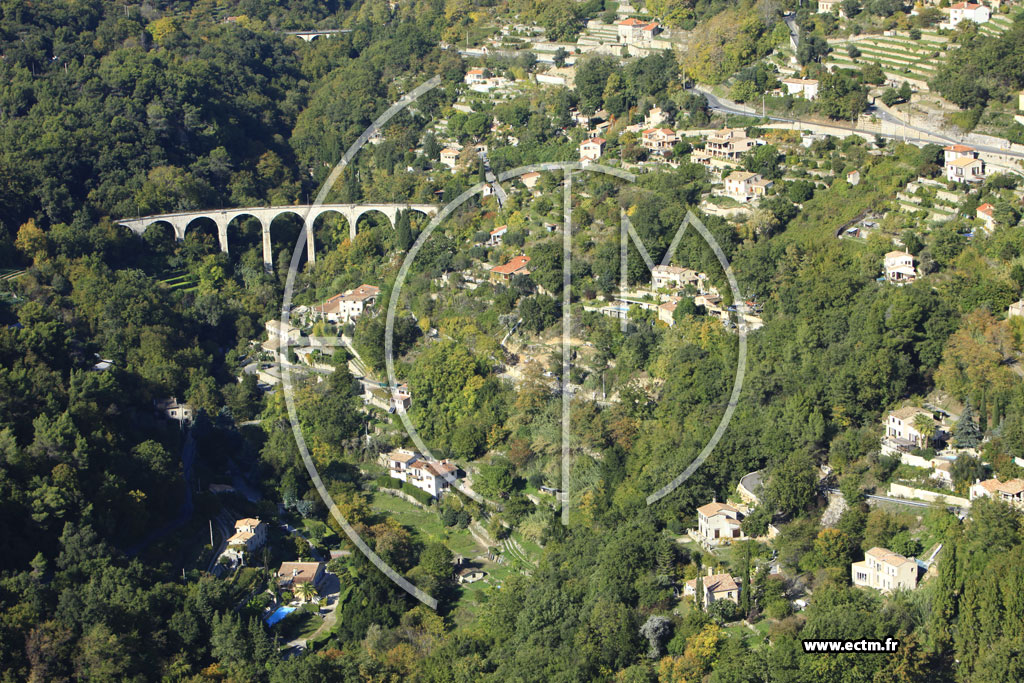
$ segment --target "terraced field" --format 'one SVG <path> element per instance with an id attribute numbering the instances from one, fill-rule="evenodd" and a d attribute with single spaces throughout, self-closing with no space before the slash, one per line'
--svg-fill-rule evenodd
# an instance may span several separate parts
<path id="1" fill-rule="evenodd" d="M 158 281 L 171 289 L 178 290 L 185 292 L 195 291 L 198 287 L 198 280 L 183 270 L 172 273 L 166 278 Z"/>
<path id="2" fill-rule="evenodd" d="M 948 51 L 956 49 L 956 45 L 950 44 L 948 37 L 939 35 L 937 30 L 923 30 L 920 40 L 911 40 L 908 35 L 874 36 L 830 41 L 831 52 L 826 65 L 859 70 L 864 64 L 879 63 L 887 78 L 897 81 L 905 80 L 922 90 L 927 90 L 927 83 L 936 73 Z M 987 35 L 997 35 L 1009 28 L 1011 19 L 999 15 L 980 27 L 981 32 Z M 848 56 L 847 49 L 852 42 L 862 53 L 855 59 Z"/>

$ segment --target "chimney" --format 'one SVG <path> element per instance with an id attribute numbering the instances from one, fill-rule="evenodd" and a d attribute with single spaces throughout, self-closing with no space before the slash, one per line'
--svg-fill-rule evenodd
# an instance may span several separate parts
<path id="1" fill-rule="evenodd" d="M 706 576 L 710 577 L 712 574 L 712 568 L 711 566 L 707 566 L 706 569 Z"/>

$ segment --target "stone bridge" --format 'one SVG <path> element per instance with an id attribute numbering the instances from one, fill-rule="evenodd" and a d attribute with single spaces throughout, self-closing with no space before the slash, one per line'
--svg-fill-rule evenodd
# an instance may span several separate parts
<path id="1" fill-rule="evenodd" d="M 350 33 L 352 29 L 313 29 L 309 30 L 300 30 L 282 31 L 286 35 L 295 36 L 307 42 L 311 42 L 318 37 L 327 37 L 341 34 Z"/>
<path id="2" fill-rule="evenodd" d="M 141 237 L 147 228 L 156 223 L 166 223 L 172 227 L 177 240 L 183 240 L 191 223 L 198 219 L 205 218 L 215 222 L 221 251 L 229 252 L 228 228 L 233 220 L 244 217 L 254 218 L 260 222 L 262 229 L 263 264 L 270 270 L 273 264 L 270 228 L 274 219 L 285 214 L 293 214 L 302 219 L 306 230 L 307 261 L 315 263 L 314 224 L 317 218 L 324 214 L 333 212 L 343 215 L 348 220 L 350 237 L 355 238 L 358 219 L 363 215 L 372 211 L 383 213 L 394 227 L 399 211 L 414 211 L 430 216 L 438 214 L 438 207 L 428 204 L 324 204 L 320 205 L 294 205 L 270 207 L 255 207 L 219 210 L 204 210 L 154 215 L 116 221 Z"/>

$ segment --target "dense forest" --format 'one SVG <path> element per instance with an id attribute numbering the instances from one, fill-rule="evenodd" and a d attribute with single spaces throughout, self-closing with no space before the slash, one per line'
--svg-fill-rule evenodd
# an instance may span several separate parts
<path id="1" fill-rule="evenodd" d="M 311 551 L 279 530 L 251 585 L 207 572 L 214 522 L 225 504 L 205 486 L 243 468 L 267 496 L 258 502 L 231 497 L 230 509 L 316 528 L 318 549 L 350 548 L 300 461 L 281 391 L 264 395 L 242 370 L 266 320 L 279 318 L 284 279 L 301 223 L 284 217 L 273 225 L 274 268 L 264 270 L 258 223 L 233 223 L 231 254 L 220 253 L 212 225 L 197 223 L 181 243 L 160 225 L 137 237 L 114 223 L 121 218 L 165 211 L 303 202 L 316 192 L 344 151 L 388 104 L 435 74 L 443 83 L 389 123 L 382 144 L 364 148 L 331 193 L 338 201 L 449 201 L 481 179 L 482 163 L 437 174 L 441 135 L 468 144 L 488 139 L 495 173 L 536 162 L 573 160 L 584 132 L 571 126 L 570 110 L 610 112 L 618 132 L 657 105 L 681 127 L 711 125 L 706 102 L 681 88 L 681 71 L 713 83 L 735 73 L 751 84 L 767 76 L 745 68 L 780 40 L 778 13 L 763 12 L 741 25 L 725 2 L 649 3 L 673 25 L 709 29 L 691 55 L 579 59 L 575 88 L 534 88 L 500 103 L 474 102 L 474 113 L 453 110 L 468 62 L 440 46 L 501 5 L 461 0 L 111 3 L 13 0 L 0 6 L 0 202 L 0 267 L 25 272 L 0 282 L 0 681 L 702 681 L 1007 681 L 1024 679 L 1021 656 L 1024 517 L 1009 506 L 981 500 L 962 521 L 939 505 L 922 515 L 927 540 L 944 545 L 937 575 L 913 592 L 884 596 L 850 587 L 849 563 L 874 545 L 920 553 L 917 520 L 867 505 L 863 497 L 899 466 L 877 452 L 882 415 L 905 399 L 942 391 L 975 407 L 985 442 L 978 450 L 1001 478 L 1019 476 L 1024 449 L 1024 390 L 1008 359 L 1024 350 L 1024 328 L 1002 318 L 1024 288 L 1024 233 L 1009 176 L 995 175 L 969 195 L 958 217 L 938 228 L 895 212 L 880 218 L 884 231 L 862 242 L 834 239 L 836 228 L 885 203 L 910 180 L 940 173 L 941 148 L 890 143 L 873 155 L 861 139 L 822 140 L 803 152 L 781 135 L 743 162 L 781 186 L 745 223 L 700 214 L 735 270 L 743 295 L 762 304 L 765 326 L 748 337 L 747 381 L 725 439 L 687 483 L 653 507 L 645 499 L 689 464 L 716 430 L 739 354 L 737 335 L 696 308 L 681 307 L 672 328 L 635 315 L 626 327 L 581 305 L 619 287 L 619 211 L 625 211 L 649 251 L 660 256 L 712 183 L 684 141 L 666 156 L 679 164 L 640 174 L 635 185 L 580 172 L 573 201 L 573 334 L 587 341 L 567 382 L 621 398 L 607 405 L 583 398 L 573 403 L 571 523 L 563 525 L 550 506 L 532 504 L 525 492 L 560 483 L 561 397 L 548 390 L 560 367 L 532 363 L 516 385 L 493 370 L 511 361 L 499 342 L 516 320 L 534 343 L 561 333 L 562 237 L 538 226 L 561 219 L 560 176 L 543 173 L 540 197 L 474 198 L 421 249 L 399 300 L 397 368 L 416 396 L 410 418 L 434 451 L 474 466 L 480 493 L 501 503 L 500 515 L 454 495 L 435 508 L 447 529 L 482 522 L 496 538 L 515 530 L 542 549 L 534 568 L 472 598 L 450 583 L 452 551 L 373 508 L 371 466 L 379 450 L 404 444 L 389 432 L 373 450 L 365 446 L 368 425 L 342 350 L 325 382 L 299 384 L 294 397 L 312 457 L 344 517 L 392 566 L 441 600 L 436 613 L 412 599 L 357 552 L 328 562 L 348 592 L 335 628 L 309 652 L 284 656 L 262 618 L 266 567 Z M 695 523 L 695 507 L 732 494 L 741 475 L 763 469 L 766 494 L 744 524 L 754 537 L 777 522 L 776 557 L 763 543 L 741 543 L 721 565 L 744 578 L 742 611 L 677 609 L 676 587 L 720 560 L 673 540 Z M 295 301 L 306 305 L 369 281 L 387 303 L 404 253 L 423 228 L 423 218 L 403 212 L 394 227 L 376 215 L 361 219 L 357 236 L 329 217 L 318 229 L 318 260 L 298 274 Z M 994 66 L 981 78 L 950 66 L 948 85 L 984 98 L 1016 85 L 1002 58 L 1021 47 L 1019 26 L 998 39 L 974 38 L 955 55 Z M 516 10 L 557 37 L 571 35 L 614 3 L 515 2 Z M 802 639 L 891 637 L 903 644 L 897 654 L 806 656 Z M 692 229 L 679 245 L 674 262 L 705 272 L 732 304 L 717 257 Z M 871 78 L 838 74 L 822 104 L 840 117 L 857 117 Z M 896 236 L 929 277 L 899 289 L 876 281 Z M 370 368 L 383 369 L 383 315 L 366 315 L 345 331 Z M 461 274 L 529 254 L 531 277 L 460 288 Z M 838 173 L 860 168 L 861 184 L 781 178 L 800 152 Z M 828 464 L 847 508 L 831 527 L 818 524 L 826 504 L 815 472 Z M 154 415 L 154 400 L 186 400 L 198 414 L 189 430 Z M 806 609 L 796 614 L 772 560 L 812 588 Z M 621 131 L 608 153 L 631 163 L 647 159 L 635 133 Z M 488 69 L 528 83 L 530 59 L 488 57 Z M 998 230 L 971 233 L 969 219 L 983 200 L 997 204 Z M 305 44 L 284 31 L 313 26 L 351 31 Z M 758 645 L 746 639 L 739 617 L 771 624 Z M 629 285 L 649 282 L 640 254 L 631 247 Z M 490 228 L 509 226 L 504 245 L 484 246 Z M 516 135 L 517 145 L 497 144 L 491 128 Z"/>

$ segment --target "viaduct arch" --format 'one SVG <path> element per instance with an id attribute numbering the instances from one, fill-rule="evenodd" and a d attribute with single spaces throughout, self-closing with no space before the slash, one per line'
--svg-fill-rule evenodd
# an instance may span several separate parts
<path id="1" fill-rule="evenodd" d="M 203 210 L 153 215 L 116 221 L 140 237 L 150 225 L 159 222 L 168 223 L 173 229 L 177 240 L 183 240 L 191 223 L 199 218 L 208 218 L 216 224 L 220 248 L 223 253 L 229 253 L 228 226 L 232 220 L 242 217 L 251 217 L 259 221 L 262 229 L 262 244 L 264 267 L 271 271 L 273 264 L 270 227 L 274 219 L 285 214 L 293 214 L 302 219 L 306 230 L 307 258 L 309 262 L 316 262 L 313 227 L 316 219 L 326 213 L 334 212 L 343 215 L 348 222 L 350 238 L 355 239 L 358 219 L 365 213 L 376 211 L 386 215 L 393 228 L 399 211 L 416 211 L 429 217 L 438 214 L 438 207 L 428 204 L 312 204 L 269 207 L 252 207 L 222 210 Z"/>

